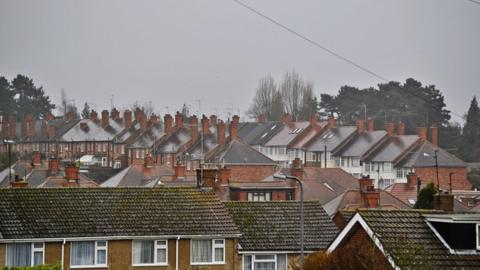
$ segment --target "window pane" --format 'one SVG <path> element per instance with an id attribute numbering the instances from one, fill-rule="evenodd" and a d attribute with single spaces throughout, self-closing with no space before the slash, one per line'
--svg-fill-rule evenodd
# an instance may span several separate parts
<path id="1" fill-rule="evenodd" d="M 210 240 L 192 240 L 192 262 L 211 262 L 212 260 L 212 241 Z"/>
<path id="2" fill-rule="evenodd" d="M 37 249 L 43 249 L 43 243 L 34 243 L 34 248 Z"/>
<path id="3" fill-rule="evenodd" d="M 94 259 L 95 245 L 94 241 L 85 241 L 83 242 L 72 242 L 72 250 L 71 254 L 72 254 L 71 264 L 74 265 L 94 265 Z"/>
<path id="4" fill-rule="evenodd" d="M 275 259 L 275 255 L 255 255 L 255 260 L 273 260 Z"/>
<path id="5" fill-rule="evenodd" d="M 250 255 L 244 255 L 244 261 L 243 270 L 253 270 L 251 269 L 252 267 L 251 263 L 252 257 Z"/>
<path id="6" fill-rule="evenodd" d="M 224 253 L 224 249 L 222 248 L 215 248 L 215 262 L 223 262 L 224 258 L 223 258 Z"/>
<path id="7" fill-rule="evenodd" d="M 7 244 L 7 263 L 6 261 L 7 266 L 13 267 L 22 266 L 30 266 L 31 264 L 31 244 L 29 243 L 17 243 L 15 244 Z"/>
<path id="8" fill-rule="evenodd" d="M 97 264 L 106 264 L 106 250 L 97 250 Z"/>
<path id="9" fill-rule="evenodd" d="M 98 247 L 106 247 L 106 241 L 98 241 L 97 244 Z"/>
<path id="10" fill-rule="evenodd" d="M 168 241 L 165 240 L 159 240 L 158 242 L 157 240 L 157 245 L 162 246 L 166 246 L 166 242 Z"/>
<path id="11" fill-rule="evenodd" d="M 224 244 L 224 240 L 214 240 L 216 245 L 223 245 Z"/>
<path id="12" fill-rule="evenodd" d="M 134 264 L 141 264 L 154 263 L 154 241 L 150 240 L 146 240 L 142 241 L 133 241 L 133 258 Z"/>
<path id="13" fill-rule="evenodd" d="M 34 252 L 34 260 L 33 265 L 42 265 L 43 263 L 43 252 L 37 251 L 38 252 Z"/>
<path id="14" fill-rule="evenodd" d="M 157 263 L 165 263 L 167 262 L 166 253 L 166 249 L 162 248 L 161 249 L 157 249 Z"/>
<path id="15" fill-rule="evenodd" d="M 275 270 L 275 262 L 255 262 L 255 270 Z"/>
<path id="16" fill-rule="evenodd" d="M 287 259 L 286 254 L 277 254 L 277 270 L 287 270 Z"/>

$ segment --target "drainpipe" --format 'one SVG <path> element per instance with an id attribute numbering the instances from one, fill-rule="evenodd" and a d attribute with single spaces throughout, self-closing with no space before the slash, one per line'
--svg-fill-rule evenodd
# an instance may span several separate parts
<path id="1" fill-rule="evenodd" d="M 176 262 L 175 265 L 175 269 L 178 270 L 179 268 L 178 269 L 179 265 L 179 261 L 178 257 L 179 253 L 179 242 L 180 236 L 177 236 L 176 243 L 176 259 L 175 257 Z"/>
<path id="2" fill-rule="evenodd" d="M 66 239 L 63 239 L 62 246 L 61 262 L 61 269 L 63 270 L 64 268 L 64 247 L 66 243 Z"/>

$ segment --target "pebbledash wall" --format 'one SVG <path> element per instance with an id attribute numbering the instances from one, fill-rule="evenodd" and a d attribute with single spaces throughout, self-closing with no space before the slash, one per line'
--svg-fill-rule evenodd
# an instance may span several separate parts
<path id="1" fill-rule="evenodd" d="M 132 261 L 132 240 L 107 240 L 107 267 L 97 266 L 93 268 L 70 266 L 70 256 L 71 242 L 66 242 L 64 246 L 64 259 L 63 270 L 75 269 L 90 270 L 88 269 L 97 270 L 105 269 L 112 270 L 176 270 L 176 239 L 169 239 L 167 252 L 168 256 L 168 266 L 151 265 L 147 266 L 133 266 Z M 237 241 L 233 239 L 225 239 L 224 263 L 214 263 L 198 264 L 192 265 L 190 253 L 191 249 L 191 239 L 180 239 L 178 242 L 178 269 L 192 270 L 209 269 L 213 270 L 236 269 L 235 266 L 241 258 L 236 252 L 236 245 Z M 45 242 L 44 257 L 44 264 L 50 264 L 60 263 L 62 259 L 62 242 Z M 0 244 L 0 268 L 5 266 L 6 262 L 6 243 Z"/>

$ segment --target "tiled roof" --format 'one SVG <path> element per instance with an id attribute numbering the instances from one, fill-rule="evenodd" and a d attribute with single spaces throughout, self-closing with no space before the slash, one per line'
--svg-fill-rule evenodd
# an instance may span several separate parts
<path id="1" fill-rule="evenodd" d="M 391 136 L 380 146 L 371 154 L 369 156 L 365 161 L 376 162 L 396 162 L 398 158 L 399 158 L 415 145 L 419 141 L 419 137 L 416 135 L 402 135 L 398 136 Z"/>
<path id="2" fill-rule="evenodd" d="M 342 127 L 335 127 L 331 128 L 327 131 L 320 134 L 311 139 L 312 140 L 305 145 L 308 151 L 317 152 L 323 152 L 326 143 L 328 152 L 333 151 L 338 147 L 344 143 L 352 136 L 356 133 L 356 126 L 344 126 Z"/>
<path id="3" fill-rule="evenodd" d="M 110 178 L 101 184 L 102 187 L 132 187 L 153 186 L 156 184 L 151 182 L 158 182 L 162 177 L 167 176 L 174 176 L 175 174 L 174 169 L 166 165 L 156 165 L 151 168 L 147 168 L 142 164 L 133 164 L 131 165 Z"/>
<path id="4" fill-rule="evenodd" d="M 335 153 L 334 154 L 338 156 L 347 157 L 361 157 L 374 146 L 382 140 L 387 135 L 386 131 L 380 130 L 375 131 L 368 131 L 356 134 L 353 139 Z"/>
<path id="5" fill-rule="evenodd" d="M 398 167 L 435 167 L 434 151 L 438 150 L 437 154 L 438 164 L 439 167 L 466 167 L 467 165 L 465 162 L 454 156 L 443 149 L 432 145 L 429 141 L 425 141 L 417 147 L 416 147 L 403 159 L 399 162 Z"/>
<path id="6" fill-rule="evenodd" d="M 250 202 L 229 201 L 225 203 L 242 234 L 239 242 L 242 251 L 293 251 L 298 252 L 300 245 L 299 236 L 300 216 L 299 211 L 300 203 L 292 201 Z M 334 224 L 328 217 L 319 203 L 312 201 L 307 201 L 304 203 L 305 223 L 305 231 L 304 238 L 305 250 L 311 251 L 318 250 L 324 250 L 334 238 L 338 231 Z"/>
<path id="7" fill-rule="evenodd" d="M 129 147 L 130 148 L 150 148 L 164 136 L 165 134 L 163 131 L 163 126 L 160 124 L 156 124 L 154 125 L 150 124 L 147 128 L 147 130 L 140 134 Z"/>
<path id="8" fill-rule="evenodd" d="M 157 147 L 156 152 L 159 153 L 176 153 L 178 149 L 190 141 L 192 137 L 191 136 L 191 132 L 190 128 L 183 127 L 181 128 L 176 130 L 169 136 L 162 141 Z"/>
<path id="9" fill-rule="evenodd" d="M 201 191 L 194 188 L 89 188 L 85 189 L 73 188 L 66 188 L 54 189 L 0 189 L 0 235 L 5 239 L 50 238 L 121 236 L 196 235 L 234 235 L 239 234 L 238 230 L 225 207 L 218 199 L 214 193 Z"/>
<path id="10" fill-rule="evenodd" d="M 238 129 L 238 135 L 242 140 L 251 145 L 263 145 L 267 142 L 284 127 L 284 122 L 274 122 L 260 123 L 254 122 L 252 123 L 248 122 L 240 123 Z"/>
<path id="11" fill-rule="evenodd" d="M 122 121 L 109 120 L 109 126 L 104 128 L 100 119 L 93 121 L 89 119 L 83 119 L 78 122 L 71 128 L 62 135 L 60 139 L 64 141 L 106 141 L 111 140 L 119 134 L 125 128 Z M 88 129 L 82 129 L 80 125 L 86 125 Z"/>
<path id="12" fill-rule="evenodd" d="M 265 143 L 265 146 L 286 146 L 290 144 L 300 133 L 310 125 L 310 122 L 306 121 L 302 121 L 304 122 L 292 122 L 293 126 L 294 127 L 290 127 L 286 125 L 279 131 L 274 135 L 272 136 L 270 140 Z"/>
<path id="13" fill-rule="evenodd" d="M 402 254 L 405 254 L 405 245 L 414 249 L 418 260 L 422 260 L 433 269 L 478 269 L 480 265 L 480 255 L 456 255 L 450 254 L 446 248 L 426 223 L 424 215 L 435 212 L 421 210 L 358 210 L 360 215 L 379 240 L 387 252 L 393 256 L 396 263 L 401 269 L 410 269 L 414 260 L 406 260 Z"/>
<path id="14" fill-rule="evenodd" d="M 271 159 L 255 149 L 251 146 L 237 139 L 234 139 L 224 146 L 220 148 L 214 153 L 207 157 L 207 163 L 218 163 L 232 165 L 250 164 L 259 165 L 276 165 L 275 161 Z"/>

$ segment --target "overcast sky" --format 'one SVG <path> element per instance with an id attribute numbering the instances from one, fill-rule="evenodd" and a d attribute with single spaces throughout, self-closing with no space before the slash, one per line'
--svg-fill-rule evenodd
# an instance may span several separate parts
<path id="1" fill-rule="evenodd" d="M 284 72 L 294 69 L 306 79 L 314 82 L 316 93 L 336 93 L 342 84 L 361 87 L 376 86 L 381 80 L 313 46 L 233 2 L 226 0 L 196 1 L 118 1 L 42 1 L 0 0 L 0 75 L 12 79 L 18 72 L 34 79 L 58 103 L 60 99 L 60 89 L 64 88 L 69 98 L 74 99 L 80 110 L 85 101 L 95 104 L 97 109 L 110 108 L 110 95 L 114 94 L 114 104 L 121 109 L 134 102 L 152 102 L 161 114 L 179 108 L 185 101 L 196 112 L 201 98 L 203 112 L 224 115 L 228 107 L 243 116 L 249 106 L 259 79 L 269 73 L 280 81 Z M 292 28 L 328 48 L 360 64 L 390 80 L 403 81 L 410 76 L 426 84 L 435 84 L 445 95 L 448 108 L 459 114 L 464 114 L 473 95 L 480 96 L 480 5 L 467 0 L 400 0 L 264 1 L 242 0 L 246 4 Z"/>

